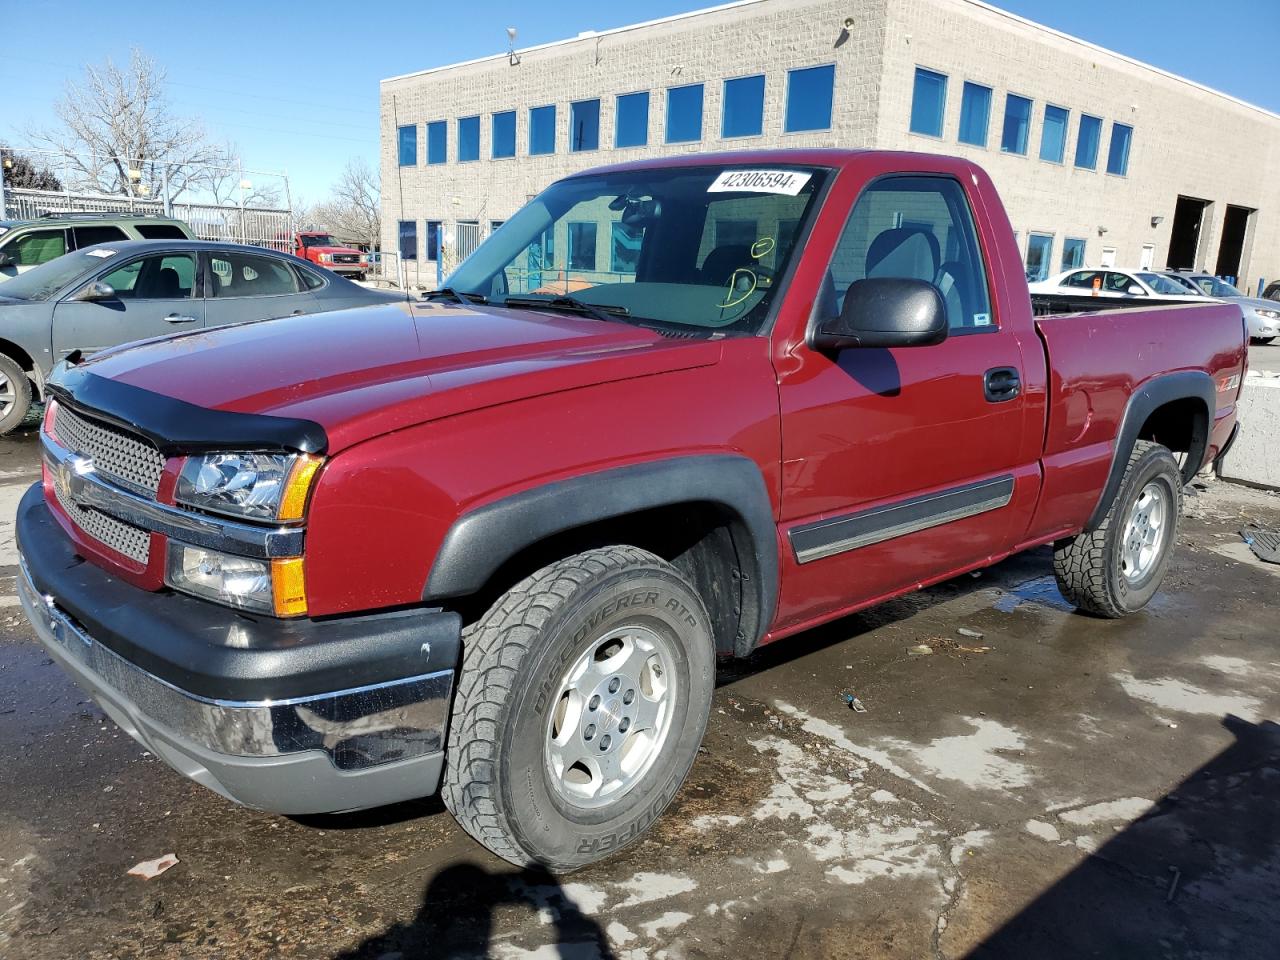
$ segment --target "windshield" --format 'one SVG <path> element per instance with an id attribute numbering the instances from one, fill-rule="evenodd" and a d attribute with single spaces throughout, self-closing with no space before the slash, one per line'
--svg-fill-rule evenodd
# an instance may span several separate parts
<path id="1" fill-rule="evenodd" d="M 105 258 L 115 255 L 109 248 L 91 248 L 64 255 L 32 268 L 0 284 L 0 296 L 32 301 L 46 300 L 64 287 L 92 269 L 103 264 Z"/>
<path id="2" fill-rule="evenodd" d="M 338 245 L 330 235 L 303 235 L 302 240 L 304 247 L 329 247 Z"/>
<path id="3" fill-rule="evenodd" d="M 1232 285 L 1212 276 L 1206 275 L 1198 275 L 1192 278 L 1205 294 L 1212 297 L 1244 297 L 1245 295 Z"/>
<path id="4" fill-rule="evenodd" d="M 774 292 L 813 208 L 827 170 L 782 166 L 761 168 L 709 166 L 624 171 L 576 177 L 553 184 L 492 234 L 445 282 L 457 292 L 481 296 L 500 306 L 510 297 L 526 307 L 529 300 L 570 296 L 622 320 L 643 325 L 755 334 L 763 327 Z"/>
<path id="5" fill-rule="evenodd" d="M 1141 273 L 1137 276 L 1157 293 L 1166 295 L 1185 296 L 1190 292 L 1177 282 L 1167 277 L 1153 273 Z"/>

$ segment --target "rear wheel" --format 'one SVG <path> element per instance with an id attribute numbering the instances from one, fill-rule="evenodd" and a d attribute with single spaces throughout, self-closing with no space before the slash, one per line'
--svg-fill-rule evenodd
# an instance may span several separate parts
<path id="1" fill-rule="evenodd" d="M 0 435 L 8 434 L 23 423 L 30 408 L 32 397 L 32 384 L 26 373 L 18 363 L 8 356 L 0 355 Z"/>
<path id="2" fill-rule="evenodd" d="M 715 652 L 708 616 L 698 594 L 670 564 L 639 548 L 618 546 L 589 551 L 546 566 L 505 593 L 479 621 L 464 632 L 464 658 L 449 733 L 443 800 L 465 830 L 494 853 L 513 863 L 566 871 L 594 862 L 639 838 L 673 798 L 691 767 L 706 726 L 714 682 Z"/>
<path id="3" fill-rule="evenodd" d="M 1082 610 L 1103 617 L 1118 618 L 1143 608 L 1157 591 L 1167 571 L 1181 508 L 1182 478 L 1173 455 L 1164 445 L 1140 440 L 1134 446 L 1119 490 L 1099 528 L 1055 544 L 1054 568 L 1058 586 L 1064 597 Z"/>

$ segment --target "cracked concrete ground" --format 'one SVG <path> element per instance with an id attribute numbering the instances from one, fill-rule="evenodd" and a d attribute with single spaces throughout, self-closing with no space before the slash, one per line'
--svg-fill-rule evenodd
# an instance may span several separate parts
<path id="1" fill-rule="evenodd" d="M 170 772 L 116 729 L 43 655 L 12 604 L 12 531 L 0 529 L 0 746 L 8 762 L 0 782 L 0 956 L 37 960 L 114 957 L 495 958 L 925 957 L 1274 957 L 1280 937 L 1280 825 L 1280 652 L 1276 599 L 1280 573 L 1235 548 L 1244 521 L 1280 527 L 1280 497 L 1214 484 L 1189 499 L 1174 568 L 1148 613 L 1108 623 L 1071 614 L 1053 588 L 1046 551 L 1032 553 L 773 646 L 723 671 L 705 747 L 677 801 L 644 840 L 610 861 L 567 877 L 517 870 L 488 856 L 458 830 L 435 799 L 353 816 L 295 820 L 239 809 Z M 0 510 L 9 511 L 36 468 L 29 436 L 0 443 Z M 173 852 L 179 864 L 150 882 L 125 875 L 135 863 Z M 854 713 L 840 696 L 855 692 L 868 712 Z"/>

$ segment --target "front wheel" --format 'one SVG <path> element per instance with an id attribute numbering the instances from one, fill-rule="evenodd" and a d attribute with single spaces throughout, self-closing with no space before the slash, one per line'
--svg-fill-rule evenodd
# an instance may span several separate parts
<path id="1" fill-rule="evenodd" d="M 592 863 L 637 840 L 662 812 L 685 780 L 705 731 L 714 683 L 715 653 L 709 617 L 698 594 L 670 564 L 638 547 L 616 546 L 584 552 L 544 567 L 509 590 L 463 636 L 464 655 L 449 733 L 442 798 L 462 827 L 489 850 L 512 863 L 566 871 Z"/>
<path id="2" fill-rule="evenodd" d="M 8 356 L 0 354 L 0 435 L 7 435 L 23 423 L 30 408 L 32 397 L 32 384 L 26 373 L 18 363 Z"/>
<path id="3" fill-rule="evenodd" d="M 1085 612 L 1108 618 L 1120 618 L 1143 608 L 1159 588 L 1169 565 L 1181 508 L 1182 477 L 1173 454 L 1165 446 L 1149 441 L 1136 441 L 1119 489 L 1102 523 L 1095 529 L 1055 543 L 1054 568 L 1058 588 L 1066 599 Z"/>

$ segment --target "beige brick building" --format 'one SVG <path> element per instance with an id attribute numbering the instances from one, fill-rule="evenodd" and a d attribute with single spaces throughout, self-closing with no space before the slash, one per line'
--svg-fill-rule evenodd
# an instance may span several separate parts
<path id="1" fill-rule="evenodd" d="M 384 80 L 380 86 L 384 252 L 404 252 L 408 280 L 428 287 L 477 241 L 554 179 L 588 167 L 654 155 L 793 146 L 833 146 L 934 151 L 965 156 L 985 166 L 1001 190 L 1031 274 L 1050 274 L 1077 264 L 1201 268 L 1237 279 L 1251 293 L 1261 279 L 1280 276 L 1280 115 L 972 0 L 744 0 L 722 6 Z"/>

